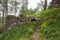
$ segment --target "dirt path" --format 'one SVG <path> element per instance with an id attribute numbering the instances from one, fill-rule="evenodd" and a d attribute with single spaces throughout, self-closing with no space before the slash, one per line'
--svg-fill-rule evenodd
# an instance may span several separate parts
<path id="1" fill-rule="evenodd" d="M 39 40 L 39 35 L 38 35 L 40 27 L 41 26 L 36 26 L 38 27 L 34 30 L 33 35 L 33 40 Z"/>
<path id="2" fill-rule="evenodd" d="M 40 21 L 39 25 L 37 26 L 33 33 L 33 40 L 39 40 L 39 34 L 38 36 L 39 33 L 39 29 L 42 27 L 40 26 L 43 22 L 44 21 Z"/>
<path id="3" fill-rule="evenodd" d="M 33 36 L 33 40 L 39 40 L 38 31 L 34 31 Z"/>

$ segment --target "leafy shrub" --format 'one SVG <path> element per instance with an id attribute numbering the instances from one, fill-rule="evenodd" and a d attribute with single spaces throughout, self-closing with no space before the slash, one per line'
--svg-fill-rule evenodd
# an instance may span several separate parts
<path id="1" fill-rule="evenodd" d="M 4 33 L 1 33 L 0 36 L 0 40 L 26 40 L 27 37 L 31 39 L 33 38 L 31 37 L 33 33 L 34 30 L 38 24 L 38 21 L 35 22 L 31 22 L 27 24 L 24 24 L 18 27 L 9 29 L 9 30 Z"/>
<path id="2" fill-rule="evenodd" d="M 42 36 L 43 37 L 47 39 L 48 40 L 60 40 L 60 8 L 56 8 L 58 9 L 52 9 L 44 11 L 43 10 L 39 16 L 39 18 L 43 19 L 44 21 L 42 25 L 41 26 L 40 32 Z"/>

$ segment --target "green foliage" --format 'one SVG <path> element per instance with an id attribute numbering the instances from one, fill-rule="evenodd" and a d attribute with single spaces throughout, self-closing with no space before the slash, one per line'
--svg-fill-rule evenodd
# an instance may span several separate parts
<path id="1" fill-rule="evenodd" d="M 2 4 L 2 0 L 0 0 L 0 4 Z"/>
<path id="2" fill-rule="evenodd" d="M 3 33 L 0 34 L 0 40 L 26 40 L 26 38 L 33 38 L 31 37 L 32 35 L 34 30 L 38 24 L 38 21 L 34 22 L 31 22 L 27 24 L 22 25 L 18 27 L 9 29 L 7 32 Z"/>
<path id="3" fill-rule="evenodd" d="M 0 16 L 0 33 L 1 31 L 2 26 L 1 28 L 2 25 L 2 18 Z"/>
<path id="4" fill-rule="evenodd" d="M 42 36 L 43 37 L 47 39 L 48 40 L 60 40 L 60 8 L 56 8 L 58 9 L 52 9 L 44 11 L 43 10 L 39 16 L 39 18 L 43 19 L 44 21 L 42 25 L 41 26 L 40 32 Z"/>
<path id="5" fill-rule="evenodd" d="M 32 36 L 34 31 L 38 24 L 41 28 L 39 29 L 39 37 L 42 38 L 42 40 L 43 40 L 43 38 L 47 40 L 60 40 L 60 8 L 56 8 L 56 9 L 48 9 L 48 10 L 43 11 L 41 13 L 36 15 L 36 14 L 33 14 L 33 16 L 32 17 L 35 17 L 36 16 L 36 17 L 39 17 L 40 19 L 43 20 L 43 24 L 42 25 L 39 25 L 40 22 L 39 21 L 29 22 L 27 24 L 24 24 L 17 27 L 14 27 L 14 28 L 9 28 L 9 30 L 4 33 L 0 33 L 0 40 L 26 40 L 26 38 L 30 38 L 30 40 L 32 40 Z M 27 18 L 29 17 L 31 17 L 30 14 L 27 14 L 27 16 L 23 16 Z M 30 12 L 30 13 L 35 13 L 35 12 Z M 28 12 L 27 12 L 28 13 Z M 12 17 L 13 17 L 13 16 Z M 41 40 L 41 39 L 40 39 Z"/>

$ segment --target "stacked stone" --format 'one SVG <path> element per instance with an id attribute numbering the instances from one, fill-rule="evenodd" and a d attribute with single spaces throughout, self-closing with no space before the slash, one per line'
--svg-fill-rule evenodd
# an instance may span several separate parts
<path id="1" fill-rule="evenodd" d="M 6 18 L 6 23 L 5 24 L 4 31 L 8 30 L 9 27 L 16 22 L 16 17 L 12 15 L 8 15 Z"/>

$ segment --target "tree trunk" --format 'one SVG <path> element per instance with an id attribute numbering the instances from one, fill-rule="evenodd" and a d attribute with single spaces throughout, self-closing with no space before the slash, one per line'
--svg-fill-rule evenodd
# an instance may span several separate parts
<path id="1" fill-rule="evenodd" d="M 4 18 L 7 16 L 8 12 L 8 0 L 2 0 L 2 4 L 3 8 L 2 13 L 3 11 L 2 22 L 2 27 L 5 28 L 6 19 Z M 4 30 L 4 29 L 3 28 L 3 30 Z"/>
<path id="2" fill-rule="evenodd" d="M 17 9 L 17 5 L 16 0 L 15 1 L 15 17 L 16 15 Z"/>
<path id="3" fill-rule="evenodd" d="M 47 0 L 45 0 L 44 9 L 45 11 L 47 7 Z"/>

